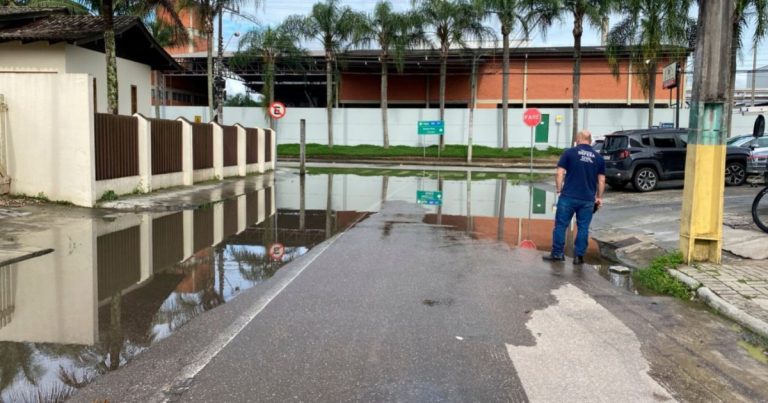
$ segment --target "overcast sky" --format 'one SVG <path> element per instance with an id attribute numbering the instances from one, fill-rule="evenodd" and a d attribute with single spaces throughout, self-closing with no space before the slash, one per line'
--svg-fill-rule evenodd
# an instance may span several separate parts
<path id="1" fill-rule="evenodd" d="M 295 14 L 306 15 L 310 13 L 312 6 L 316 1 L 306 0 L 263 0 L 263 6 L 258 8 L 254 7 L 252 2 L 244 1 L 245 5 L 241 7 L 240 12 L 248 18 L 225 14 L 224 23 L 224 42 L 229 43 L 228 49 L 233 50 L 237 48 L 237 38 L 233 36 L 235 32 L 242 33 L 255 28 L 254 20 L 262 26 L 275 26 L 281 23 L 287 16 Z M 545 38 L 537 31 L 531 38 L 531 46 L 572 46 L 573 38 L 571 33 L 573 20 L 569 18 L 556 23 L 548 29 Z M 744 38 L 745 47 L 739 59 L 739 70 L 752 69 L 752 34 L 755 30 L 751 27 L 747 30 L 749 38 Z M 371 0 L 341 0 L 342 4 L 347 5 L 358 11 L 371 12 L 377 1 Z M 600 39 L 599 30 L 586 25 L 582 41 L 583 46 L 600 45 Z M 758 67 L 768 65 L 768 41 L 764 41 L 758 48 L 757 59 Z M 411 0 L 390 0 L 395 10 L 402 11 L 411 8 Z M 737 87 L 746 87 L 746 74 L 737 74 Z M 305 44 L 308 49 L 320 49 L 318 44 Z M 490 19 L 487 23 L 491 26 L 497 28 L 498 24 Z M 620 21 L 618 16 L 611 19 L 611 25 Z M 697 12 L 693 10 L 691 14 L 695 17 Z"/>

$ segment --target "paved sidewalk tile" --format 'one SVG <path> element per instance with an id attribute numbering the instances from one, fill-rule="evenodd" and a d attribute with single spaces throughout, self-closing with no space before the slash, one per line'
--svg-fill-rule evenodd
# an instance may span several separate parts
<path id="1" fill-rule="evenodd" d="M 679 270 L 688 276 L 693 278 L 728 302 L 756 318 L 768 322 L 768 261 L 750 261 L 743 264 L 720 265 L 704 264 L 683 267 Z"/>

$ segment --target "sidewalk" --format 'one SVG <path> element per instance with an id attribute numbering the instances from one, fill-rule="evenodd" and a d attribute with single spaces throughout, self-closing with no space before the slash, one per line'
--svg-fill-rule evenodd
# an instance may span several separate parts
<path id="1" fill-rule="evenodd" d="M 695 292 L 698 298 L 720 313 L 761 336 L 768 338 L 768 259 L 768 247 L 768 234 L 749 229 L 735 229 L 725 225 L 723 233 L 723 264 L 699 263 L 671 270 L 670 274 L 679 279 Z M 679 225 L 678 221 L 659 213 L 655 219 L 667 221 L 667 227 L 660 223 L 653 222 L 648 225 L 656 228 L 653 232 L 640 229 L 636 232 L 627 228 L 617 229 L 605 228 L 595 232 L 594 237 L 600 245 L 602 254 L 626 266 L 638 269 L 644 268 L 656 257 L 676 248 L 675 244 L 669 240 L 680 236 L 670 226 Z"/>
<path id="2" fill-rule="evenodd" d="M 467 163 L 465 159 L 461 158 L 434 158 L 430 157 L 424 158 L 362 158 L 358 159 L 352 158 L 328 158 L 308 157 L 306 162 L 315 164 L 320 163 L 337 164 L 341 163 L 346 164 L 385 165 L 397 166 L 399 165 L 447 167 L 484 168 L 503 168 L 528 169 L 531 165 L 528 158 L 503 159 L 501 158 L 475 158 L 472 163 Z M 533 159 L 533 169 L 549 169 L 553 171 L 557 164 L 557 157 L 545 158 L 537 157 Z M 289 162 L 298 164 L 300 158 L 288 156 L 280 156 L 278 160 L 278 164 Z"/>

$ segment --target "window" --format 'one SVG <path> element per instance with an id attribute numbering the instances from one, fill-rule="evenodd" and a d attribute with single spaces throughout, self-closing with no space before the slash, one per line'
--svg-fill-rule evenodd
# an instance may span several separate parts
<path id="1" fill-rule="evenodd" d="M 137 88 L 134 84 L 131 87 L 131 113 L 132 115 L 137 113 L 138 112 L 137 103 Z"/>
<path id="2" fill-rule="evenodd" d="M 630 138 L 630 147 L 635 147 L 640 148 L 643 146 L 641 142 L 634 138 Z"/>
<path id="3" fill-rule="evenodd" d="M 606 136 L 604 143 L 603 148 L 605 152 L 611 152 L 624 149 L 627 147 L 628 139 L 626 136 Z"/>
<path id="4" fill-rule="evenodd" d="M 97 82 L 95 76 L 92 81 L 92 85 L 93 89 L 92 88 L 93 94 L 93 107 L 94 113 L 98 113 L 98 109 L 97 104 L 98 106 L 97 97 Z"/>
<path id="5" fill-rule="evenodd" d="M 757 146 L 761 148 L 764 147 L 768 147 L 768 137 L 762 137 L 758 139 L 758 144 Z"/>
<path id="6" fill-rule="evenodd" d="M 642 145 L 645 146 L 651 146 L 651 143 L 650 138 L 648 135 L 644 135 L 643 137 L 642 135 Z"/>
<path id="7" fill-rule="evenodd" d="M 683 145 L 683 146 L 687 146 L 688 142 L 688 134 L 686 133 L 682 134 L 681 133 L 680 137 L 679 137 Z"/>
<path id="8" fill-rule="evenodd" d="M 678 148 L 674 137 L 670 135 L 657 135 L 653 137 L 653 141 L 654 145 L 658 148 Z"/>

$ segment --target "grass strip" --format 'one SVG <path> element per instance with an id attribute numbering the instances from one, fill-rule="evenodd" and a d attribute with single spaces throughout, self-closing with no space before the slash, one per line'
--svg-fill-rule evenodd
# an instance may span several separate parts
<path id="1" fill-rule="evenodd" d="M 634 279 L 637 283 L 645 288 L 661 294 L 670 295 L 685 300 L 689 300 L 692 295 L 687 286 L 669 274 L 666 269 L 676 268 L 683 263 L 683 258 L 681 253 L 677 251 L 660 256 L 654 259 L 648 267 L 637 271 L 633 275 Z"/>
<path id="2" fill-rule="evenodd" d="M 457 171 L 414 170 L 394 169 L 368 169 L 333 167 L 307 167 L 306 172 L 311 175 L 333 174 L 338 175 L 375 176 L 400 177 L 420 177 L 432 179 L 436 179 L 441 178 L 447 180 L 467 180 L 467 172 Z M 512 182 L 532 182 L 550 179 L 553 175 L 540 174 L 534 173 L 532 176 L 527 173 L 482 172 L 473 171 L 471 175 L 471 180 L 481 180 L 506 179 Z"/>
<path id="3" fill-rule="evenodd" d="M 306 145 L 306 152 L 308 157 L 343 157 L 368 158 L 423 157 L 426 152 L 426 157 L 438 157 L 438 145 L 426 147 L 426 150 L 421 147 L 401 146 L 391 146 L 386 149 L 381 146 L 369 145 L 346 146 L 338 145 L 332 148 L 321 144 L 312 143 Z M 507 152 L 499 148 L 480 146 L 473 146 L 473 158 L 484 158 L 517 159 L 530 157 L 530 148 L 509 148 Z M 444 150 L 440 152 L 440 157 L 451 158 L 467 158 L 467 145 L 446 145 Z M 277 146 L 278 156 L 300 156 L 300 144 L 281 144 Z M 551 147 L 544 150 L 534 149 L 534 158 L 555 157 L 562 154 L 563 149 Z"/>

